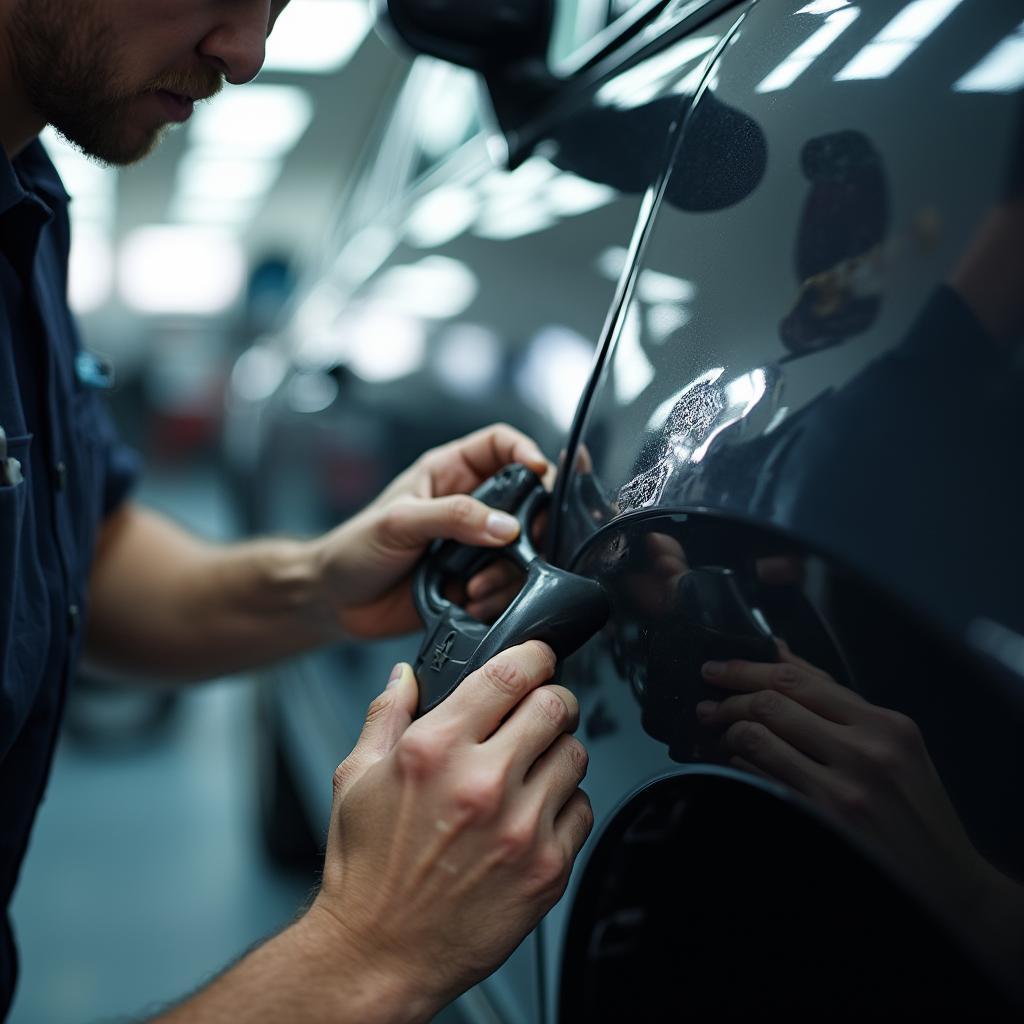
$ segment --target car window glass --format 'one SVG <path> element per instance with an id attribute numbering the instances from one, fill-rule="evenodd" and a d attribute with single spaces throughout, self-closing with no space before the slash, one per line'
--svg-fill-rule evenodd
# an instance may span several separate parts
<path id="1" fill-rule="evenodd" d="M 555 68 L 605 29 L 637 7 L 651 7 L 651 0 L 559 0 L 556 6 L 555 18 L 549 55 L 550 64 Z"/>

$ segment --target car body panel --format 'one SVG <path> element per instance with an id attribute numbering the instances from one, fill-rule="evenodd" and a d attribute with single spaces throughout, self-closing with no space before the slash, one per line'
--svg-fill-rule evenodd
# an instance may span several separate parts
<path id="1" fill-rule="evenodd" d="M 775 634 L 799 654 L 879 706 L 904 712 L 917 725 L 971 840 L 999 868 L 1018 877 L 1024 864 L 1023 832 L 1013 808 L 1024 777 L 1019 741 L 1024 691 L 1024 604 L 1020 599 L 1021 420 L 1021 304 L 1022 200 L 1020 95 L 993 71 L 993 56 L 1019 35 L 1020 5 L 761 3 L 752 7 L 720 56 L 688 120 L 615 336 L 609 339 L 592 399 L 578 415 L 570 472 L 560 485 L 555 561 L 605 582 L 615 610 L 603 637 L 568 663 L 564 678 L 580 694 L 598 836 L 613 825 L 625 796 L 676 770 L 709 762 L 695 725 L 694 704 L 716 694 L 699 677 L 704 658 L 774 660 L 759 643 Z M 555 1014 L 568 920 L 588 861 L 582 857 L 569 894 L 544 923 L 549 1013 Z M 949 924 L 948 880 L 930 879 L 909 853 L 888 868 L 902 878 L 916 874 L 915 898 Z M 867 858 L 891 859 L 865 827 L 858 838 Z M 687 604 L 687 587 L 705 599 Z M 689 885 L 722 884 L 708 876 Z"/>

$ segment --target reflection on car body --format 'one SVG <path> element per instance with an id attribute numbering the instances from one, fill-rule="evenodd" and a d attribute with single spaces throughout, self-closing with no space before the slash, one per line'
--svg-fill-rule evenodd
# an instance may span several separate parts
<path id="1" fill-rule="evenodd" d="M 1020 534 L 1024 311 L 1024 28 L 1017 3 L 768 1 L 757 3 L 658 3 L 633 7 L 628 28 L 560 64 L 536 106 L 503 123 L 517 170 L 494 168 L 478 135 L 398 195 L 379 225 L 391 240 L 345 284 L 326 270 L 305 308 L 327 370 L 355 347 L 334 331 L 410 290 L 408 272 L 430 259 L 459 261 L 475 285 L 447 310 L 399 303 L 421 338 L 411 382 L 454 333 L 492 340 L 502 376 L 522 365 L 509 415 L 562 457 L 549 523 L 550 561 L 601 583 L 613 607 L 607 627 L 561 668 L 579 698 L 597 826 L 563 899 L 515 956 L 475 994 L 503 1021 L 664 1018 L 702 1010 L 728 1015 L 766 1006 L 845 1017 L 960 1007 L 996 1016 L 1024 997 L 1024 834 L 1018 811 L 1024 774 L 1024 559 Z M 277 711 L 297 779 L 318 779 L 343 753 L 365 697 L 350 661 L 378 657 L 368 651 L 320 655 L 291 670 L 306 680 Z M 367 421 L 384 418 L 395 381 L 363 384 Z M 450 390 L 434 415 L 464 429 Z M 326 815 L 325 802 L 299 783 L 309 813 Z M 346 721 L 319 749 L 307 733 Z M 411 658 L 414 641 L 378 656 Z M 491 417 L 490 396 L 467 416 Z M 302 516 L 339 515 L 322 504 Z"/>

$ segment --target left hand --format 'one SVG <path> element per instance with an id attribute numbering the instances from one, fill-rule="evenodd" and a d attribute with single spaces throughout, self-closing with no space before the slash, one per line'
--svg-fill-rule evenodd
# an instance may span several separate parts
<path id="1" fill-rule="evenodd" d="M 429 543 L 442 537 L 477 546 L 504 547 L 519 534 L 516 518 L 495 511 L 467 494 L 511 462 L 520 462 L 543 477 L 551 467 L 534 442 L 508 425 L 495 425 L 427 452 L 397 478 L 366 509 L 316 542 L 315 565 L 326 605 L 337 625 L 349 635 L 363 639 L 407 633 L 422 625 L 414 605 L 409 584 L 412 571 Z"/>

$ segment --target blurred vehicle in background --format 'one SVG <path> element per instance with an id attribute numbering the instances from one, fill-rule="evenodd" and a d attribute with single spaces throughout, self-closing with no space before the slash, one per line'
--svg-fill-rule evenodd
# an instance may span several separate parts
<path id="1" fill-rule="evenodd" d="M 416 58 L 346 198 L 323 265 L 301 294 L 285 331 L 246 350 L 231 374 L 227 437 L 251 530 L 314 534 L 353 513 L 423 449 L 500 418 L 526 430 L 563 463 L 553 498 L 548 558 L 603 583 L 613 609 L 607 628 L 560 669 L 579 697 L 596 826 L 564 898 L 503 968 L 459 1004 L 470 1020 L 616 1020 L 630 1013 L 741 1012 L 767 1005 L 845 1017 L 953 1006 L 1003 1013 L 1019 980 L 1024 853 L 1018 808 L 1024 773 L 1020 428 L 1024 183 L 1020 5 L 891 0 L 863 7 L 840 0 L 603 2 L 522 0 L 463 25 L 457 4 L 390 0 L 391 27 L 420 50 L 483 70 L 482 77 L 428 57 Z M 331 772 L 356 739 L 367 704 L 396 660 L 413 660 L 416 638 L 325 650 L 277 668 L 260 693 L 265 838 L 278 859 L 302 857 L 327 825 Z"/>

